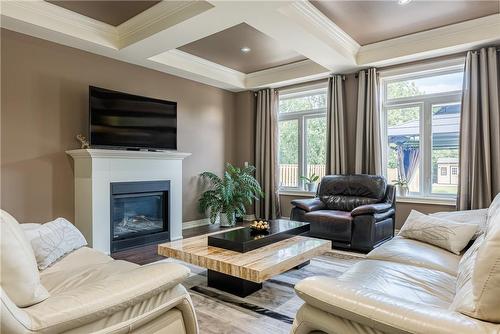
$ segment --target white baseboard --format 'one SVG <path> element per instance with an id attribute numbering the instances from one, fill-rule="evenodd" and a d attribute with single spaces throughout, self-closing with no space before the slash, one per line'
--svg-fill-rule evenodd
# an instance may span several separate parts
<path id="1" fill-rule="evenodd" d="M 183 222 L 182 227 L 183 230 L 186 229 L 202 226 L 211 224 L 209 218 L 205 218 L 203 219 L 196 220 L 185 222 Z"/>

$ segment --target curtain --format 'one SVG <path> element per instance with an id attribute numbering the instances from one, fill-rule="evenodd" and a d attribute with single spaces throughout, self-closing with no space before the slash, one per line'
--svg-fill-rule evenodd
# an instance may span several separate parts
<path id="1" fill-rule="evenodd" d="M 256 111 L 256 131 L 255 136 L 256 144 L 255 155 L 256 169 L 256 178 L 265 193 L 263 198 L 255 202 L 256 212 L 257 217 L 263 219 L 274 219 L 279 217 L 278 177 L 279 173 L 278 159 L 277 155 L 278 127 L 277 116 L 278 108 L 277 104 L 278 100 L 273 89 L 265 89 L 257 92 Z"/>
<path id="2" fill-rule="evenodd" d="M 409 184 L 412 180 L 415 175 L 415 171 L 417 170 L 419 161 L 420 151 L 419 147 L 404 147 L 401 145 L 397 147 L 398 169 L 398 175 L 400 180 L 404 180 Z"/>
<path id="3" fill-rule="evenodd" d="M 344 81 L 342 75 L 336 75 L 329 78 L 327 98 L 327 131 L 326 172 L 327 175 L 334 174 L 347 174 L 347 169 L 346 136 L 345 131 L 346 125 L 345 121 L 347 116 L 344 106 L 344 94 L 343 90 Z"/>
<path id="4" fill-rule="evenodd" d="M 372 68 L 365 71 L 360 71 L 358 77 L 358 91 L 357 110 L 356 133 L 355 173 L 359 174 L 363 174 L 382 175 L 382 170 L 380 116 L 378 82 L 376 69 Z"/>
<path id="5" fill-rule="evenodd" d="M 459 183 L 457 201 L 458 210 L 476 209 L 488 207 L 494 197 L 500 190 L 500 144 L 499 67 L 499 56 L 495 47 L 491 47 L 467 52 L 463 85 L 461 122 L 460 127 L 460 158 Z"/>

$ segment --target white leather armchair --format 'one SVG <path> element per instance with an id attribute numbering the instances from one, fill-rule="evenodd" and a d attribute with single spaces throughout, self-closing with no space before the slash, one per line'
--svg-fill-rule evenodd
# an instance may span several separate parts
<path id="1" fill-rule="evenodd" d="M 183 266 L 171 263 L 162 263 L 140 266 L 124 261 L 117 261 L 102 253 L 90 248 L 84 247 L 72 253 L 40 273 L 41 282 L 50 294 L 49 298 L 37 304 L 23 308 L 17 307 L 2 288 L 1 295 L 1 333 L 10 334 L 35 333 L 118 333 L 193 334 L 198 333 L 196 317 L 190 297 L 186 290 L 181 284 L 189 275 L 189 270 Z"/>

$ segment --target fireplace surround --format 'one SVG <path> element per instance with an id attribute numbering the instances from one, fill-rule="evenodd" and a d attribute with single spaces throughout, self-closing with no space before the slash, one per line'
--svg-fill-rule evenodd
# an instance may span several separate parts
<path id="1" fill-rule="evenodd" d="M 83 234 L 91 247 L 109 254 L 114 251 L 135 246 L 134 242 L 151 243 L 160 240 L 178 240 L 182 238 L 182 161 L 191 154 L 174 151 L 153 152 L 97 149 L 80 149 L 66 152 L 74 159 L 75 195 L 75 225 Z M 122 215 L 118 220 L 125 218 L 130 225 L 122 225 L 115 237 L 114 223 L 115 218 Z M 150 230 L 135 233 L 130 230 L 141 226 Z M 137 214 L 124 214 L 124 209 L 135 210 Z M 139 190 L 130 188 L 142 184 L 146 189 Z M 146 220 L 156 220 L 154 216 L 161 216 L 162 223 Z M 161 203 L 162 208 L 154 211 L 155 203 Z M 113 201 L 116 201 L 117 211 L 111 210 Z M 136 222 L 136 226 L 130 224 Z"/>
<path id="2" fill-rule="evenodd" d="M 170 213 L 169 204 L 169 200 L 170 180 L 162 181 L 111 182 L 110 217 L 110 250 L 113 252 L 137 246 L 150 244 L 152 243 L 169 241 L 170 237 L 169 232 Z"/>

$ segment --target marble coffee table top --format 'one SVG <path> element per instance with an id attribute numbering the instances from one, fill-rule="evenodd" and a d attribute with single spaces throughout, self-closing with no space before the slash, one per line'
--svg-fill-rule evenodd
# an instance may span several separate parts
<path id="1" fill-rule="evenodd" d="M 289 270 L 319 255 L 331 250 L 331 241 L 301 236 L 295 236 L 257 249 L 244 253 L 208 246 L 208 235 L 222 233 L 218 231 L 213 233 L 166 243 L 158 245 L 158 254 L 229 275 L 258 283 Z M 235 227 L 239 229 L 244 227 Z"/>

